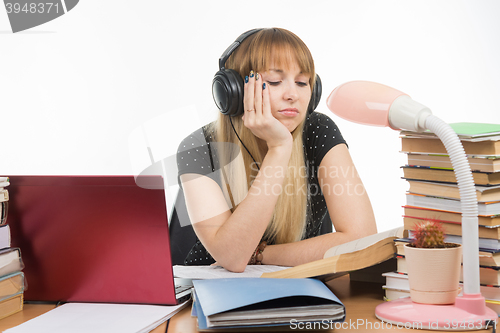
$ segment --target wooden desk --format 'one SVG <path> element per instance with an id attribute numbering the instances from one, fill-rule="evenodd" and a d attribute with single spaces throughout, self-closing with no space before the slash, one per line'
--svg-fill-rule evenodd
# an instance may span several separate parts
<path id="1" fill-rule="evenodd" d="M 351 282 L 348 276 L 344 276 L 328 282 L 328 285 L 344 304 L 347 312 L 346 321 L 342 327 L 334 330 L 324 330 L 321 332 L 355 331 L 364 332 L 435 332 L 437 331 L 400 329 L 395 326 L 391 327 L 381 327 L 381 321 L 375 317 L 375 307 L 382 302 L 384 293 L 380 284 L 360 282 Z M 23 311 L 8 317 L 0 320 L 0 331 L 13 327 L 44 313 L 54 308 L 54 305 L 41 305 L 25 304 Z M 193 333 L 198 332 L 196 328 L 196 319 L 191 317 L 190 312 L 192 307 L 188 306 L 179 313 L 170 319 L 168 326 L 168 333 Z M 156 333 L 164 333 L 167 328 L 167 323 L 164 323 L 151 332 Z M 469 331 L 470 332 L 492 332 L 492 328 L 491 330 Z M 302 331 L 298 329 L 289 331 Z"/>
<path id="2" fill-rule="evenodd" d="M 435 332 L 437 331 L 424 330 L 400 329 L 394 325 L 392 328 L 387 326 L 381 327 L 382 322 L 375 317 L 375 307 L 383 302 L 383 298 L 384 292 L 381 284 L 361 282 L 350 282 L 348 275 L 346 275 L 326 283 L 331 289 L 344 304 L 346 308 L 346 320 L 342 328 L 323 330 L 320 332 L 334 332 L 347 331 L 370 332 Z M 168 328 L 168 333 L 191 333 L 198 332 L 196 328 L 196 319 L 190 316 L 190 308 L 186 308 L 171 319 Z M 492 332 L 492 329 L 487 330 L 469 331 L 470 332 Z M 289 332 L 296 332 L 304 331 L 297 328 Z"/>
<path id="3" fill-rule="evenodd" d="M 30 304 L 25 304 L 22 311 L 9 316 L 0 320 L 0 333 L 7 329 L 18 325 L 22 323 L 38 316 L 48 311 L 49 311 L 55 307 L 55 305 L 45 304 L 36 304 L 38 305 Z"/>

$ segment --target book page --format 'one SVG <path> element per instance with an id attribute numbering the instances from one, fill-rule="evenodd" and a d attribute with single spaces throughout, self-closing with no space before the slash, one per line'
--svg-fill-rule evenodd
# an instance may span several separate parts
<path id="1" fill-rule="evenodd" d="M 263 273 L 279 271 L 289 268 L 284 266 L 264 265 L 248 265 L 243 273 L 235 273 L 227 270 L 220 266 L 213 265 L 207 266 L 187 266 L 175 265 L 173 268 L 174 276 L 175 278 L 192 279 L 206 279 L 229 278 L 237 278 L 260 277 Z"/>
<path id="2" fill-rule="evenodd" d="M 403 236 L 404 227 L 400 227 L 376 234 L 375 234 L 356 240 L 333 247 L 326 251 L 324 258 L 327 258 L 335 256 L 346 253 L 350 253 L 364 249 L 376 243 L 381 240 L 392 237 L 397 238 L 402 238 Z"/>

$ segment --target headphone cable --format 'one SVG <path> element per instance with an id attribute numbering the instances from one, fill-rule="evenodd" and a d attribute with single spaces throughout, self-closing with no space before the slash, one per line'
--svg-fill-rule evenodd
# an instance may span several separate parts
<path id="1" fill-rule="evenodd" d="M 258 164 L 255 160 L 254 158 L 239 136 L 234 126 L 232 121 L 232 117 L 230 116 L 229 115 L 229 119 L 234 132 L 239 140 L 240 142 L 248 153 L 254 162 L 257 167 L 257 168 L 260 172 L 260 168 Z"/>

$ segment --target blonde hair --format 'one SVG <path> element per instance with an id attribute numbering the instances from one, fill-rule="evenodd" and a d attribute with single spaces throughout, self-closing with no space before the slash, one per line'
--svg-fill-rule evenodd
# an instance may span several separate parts
<path id="1" fill-rule="evenodd" d="M 234 69 L 244 78 L 252 69 L 256 72 L 263 72 L 269 69 L 271 59 L 276 67 L 287 69 L 290 63 L 297 62 L 302 72 L 310 75 L 310 88 L 314 87 L 315 73 L 313 60 L 308 48 L 296 35 L 285 29 L 273 28 L 262 30 L 246 38 L 229 58 L 226 63 L 226 68 Z M 279 197 L 271 220 L 264 235 L 265 239 L 273 241 L 277 244 L 294 242 L 302 239 L 304 235 L 308 204 L 307 177 L 301 170 L 305 170 L 305 165 L 303 143 L 303 131 L 304 121 L 292 132 L 293 142 L 292 152 Z M 246 195 L 251 184 L 258 172 L 253 160 L 234 133 L 229 117 L 221 114 L 212 129 L 216 136 L 216 141 L 233 143 L 239 145 L 239 150 L 231 149 L 221 149 L 219 158 L 223 173 L 223 188 L 226 199 L 233 211 Z M 244 126 L 241 116 L 231 117 L 235 129 L 258 165 L 262 163 L 263 157 L 259 148 L 257 139 L 249 129 Z"/>

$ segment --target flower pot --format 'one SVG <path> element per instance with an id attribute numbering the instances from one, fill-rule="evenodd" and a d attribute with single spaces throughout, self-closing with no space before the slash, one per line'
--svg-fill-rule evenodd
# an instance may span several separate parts
<path id="1" fill-rule="evenodd" d="M 461 244 L 455 247 L 439 248 L 416 248 L 405 244 L 405 255 L 408 273 L 410 288 L 410 295 L 413 302 L 428 304 L 453 304 L 459 293 L 459 283 L 461 267 L 461 259 L 462 249 Z"/>

